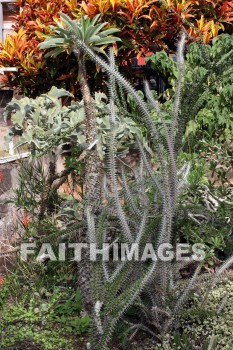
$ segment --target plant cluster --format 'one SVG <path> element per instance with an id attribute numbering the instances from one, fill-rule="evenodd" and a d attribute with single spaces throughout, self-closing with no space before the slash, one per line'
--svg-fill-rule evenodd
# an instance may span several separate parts
<path id="1" fill-rule="evenodd" d="M 18 289 L 13 290 L 8 283 L 17 283 L 17 278 L 11 276 L 4 287 L 1 287 L 1 292 L 11 289 L 11 298 L 15 298 L 18 290 L 17 304 L 6 303 L 1 307 L 0 316 L 1 323 L 0 330 L 0 344 L 2 349 L 14 348 L 35 349 L 51 350 L 58 349 L 75 349 L 77 345 L 76 338 L 77 334 L 82 335 L 87 332 L 89 325 L 89 317 L 79 315 L 82 308 L 79 291 L 72 288 L 65 288 L 58 287 L 47 290 L 44 287 L 36 289 L 35 284 L 27 285 L 27 281 L 25 278 L 24 293 L 23 297 L 20 291 L 22 280 L 18 286 Z"/>
<path id="2" fill-rule="evenodd" d="M 227 281 L 226 283 L 218 285 L 210 292 L 204 308 L 206 312 L 203 311 L 203 306 L 200 300 L 200 293 L 196 294 L 191 306 L 186 311 L 181 322 L 185 334 L 192 334 L 192 338 L 195 339 L 195 343 L 198 344 L 202 343 L 203 336 L 210 339 L 214 334 L 215 338 L 215 349 L 231 349 L 233 345 L 231 335 L 231 331 L 233 319 L 232 301 L 233 295 L 233 285 L 232 281 Z"/>
<path id="3" fill-rule="evenodd" d="M 122 28 L 122 36 L 133 44 L 132 39 L 137 46 L 138 52 L 147 52 L 153 49 L 154 45 L 162 46 L 171 45 L 171 41 L 176 38 L 182 27 L 186 27 L 184 21 L 188 21 L 190 27 L 193 23 L 193 28 L 188 28 L 190 35 L 198 36 L 194 29 L 197 28 L 203 34 L 204 42 L 208 42 L 214 37 L 218 35 L 219 30 L 224 30 L 224 24 L 231 22 L 232 18 L 232 7 L 230 2 L 222 1 L 208 1 L 208 3 L 201 1 L 184 1 L 168 0 L 160 1 L 154 0 L 150 1 L 146 0 L 131 0 L 127 1 L 123 0 L 117 1 L 98 1 L 89 0 L 81 2 L 81 8 L 83 12 L 89 16 L 93 16 L 100 12 L 106 20 Z M 131 50 L 135 50 L 132 45 Z"/>
<path id="4" fill-rule="evenodd" d="M 13 125 L 6 137 L 6 145 L 16 136 L 20 134 L 20 139 L 15 145 L 16 150 L 24 145 L 28 145 L 33 153 L 41 155 L 47 153 L 52 150 L 57 154 L 65 152 L 66 148 L 76 147 L 76 157 L 80 156 L 82 152 L 87 146 L 84 131 L 84 104 L 82 99 L 80 102 L 74 102 L 72 94 L 63 89 L 58 89 L 54 86 L 49 92 L 34 99 L 26 97 L 19 100 L 13 98 L 4 111 L 3 116 L 5 120 L 10 117 Z M 135 136 L 139 137 L 146 149 L 150 152 L 149 146 L 141 129 L 133 119 L 130 110 L 126 116 L 120 110 L 116 120 L 117 126 L 118 155 L 123 157 L 131 150 L 135 149 L 136 145 Z M 107 138 L 110 127 L 109 111 L 110 107 L 107 96 L 104 93 L 96 92 L 93 99 L 93 104 L 96 110 L 97 118 L 98 143 L 97 144 L 98 154 L 101 160 L 105 158 Z M 65 98 L 72 99 L 71 104 L 62 105 Z"/>
<path id="5" fill-rule="evenodd" d="M 114 57 L 111 50 L 107 62 L 95 54 L 77 35 L 71 42 L 73 50 L 80 50 L 106 70 L 109 75 L 109 111 L 110 129 L 106 132 L 107 148 L 106 159 L 107 171 L 104 177 L 103 195 L 106 203 L 96 209 L 94 200 L 84 199 L 83 212 L 83 226 L 82 233 L 85 237 L 85 242 L 96 243 L 99 248 L 107 241 L 113 245 L 116 240 L 122 243 L 137 243 L 142 250 L 146 242 L 152 242 L 157 248 L 161 243 L 174 242 L 174 222 L 178 209 L 178 198 L 184 190 L 189 166 L 177 171 L 177 155 L 188 118 L 192 117 L 200 107 L 199 99 L 203 98 L 206 89 L 199 89 L 201 81 L 197 81 L 196 93 L 197 101 L 194 105 L 186 105 L 185 100 L 192 98 L 187 90 L 183 89 L 185 72 L 184 58 L 183 56 L 185 36 L 180 41 L 178 53 L 178 80 L 173 102 L 173 107 L 170 111 L 170 125 L 165 122 L 164 113 L 158 102 L 154 99 L 147 84 L 145 88 L 148 105 L 119 72 L 114 62 Z M 201 282 L 201 276 L 199 277 L 200 266 L 197 267 L 192 277 L 185 281 L 180 278 L 179 271 L 181 266 L 175 262 L 166 262 L 154 260 L 146 262 L 136 262 L 129 259 L 115 262 L 111 259 L 107 263 L 100 258 L 87 269 L 88 257 L 85 256 L 82 265 L 83 272 L 88 273 L 84 284 L 80 283 L 81 294 L 87 309 L 90 313 L 92 322 L 91 326 L 92 334 L 91 345 L 93 349 L 105 349 L 118 323 L 132 306 L 137 307 L 137 322 L 132 319 L 128 320 L 130 328 L 136 333 L 141 330 L 148 332 L 162 342 L 166 341 L 166 335 L 173 327 L 188 300 Z M 116 136 L 118 132 L 117 118 L 122 102 L 117 96 L 118 86 L 122 86 L 128 94 L 131 94 L 140 113 L 140 121 L 146 130 L 153 156 L 160 170 L 154 171 L 151 161 L 145 148 L 141 143 L 140 139 L 136 136 L 137 147 L 140 159 L 136 168 L 132 169 L 117 161 L 118 144 Z M 58 37 L 50 36 L 41 47 L 46 48 L 51 47 L 57 50 L 70 40 L 60 42 Z M 65 29 L 74 32 L 75 24 L 64 16 L 66 28 L 59 26 L 56 32 L 65 37 Z M 221 278 L 220 274 L 228 267 L 231 260 L 222 267 L 216 277 Z M 207 276 L 202 282 L 204 286 L 214 276 Z M 163 129 L 162 134 L 158 124 L 156 117 L 160 118 Z M 92 183 L 87 183 L 89 190 L 95 191 Z M 119 189 L 119 179 L 121 179 L 122 190 Z M 200 47 L 207 55 L 206 47 Z M 133 118 L 138 122 L 137 113 Z M 90 114 L 86 114 L 84 118 L 90 118 Z M 86 121 L 85 127 L 89 127 Z"/>
<path id="6" fill-rule="evenodd" d="M 41 192 L 32 190 L 28 196 L 18 189 L 19 205 L 27 205 L 37 223 L 36 227 L 23 219 L 25 233 L 35 242 L 65 242 L 73 235 L 79 243 L 95 243 L 100 250 L 106 242 L 110 243 L 106 249 L 110 257 L 107 261 L 98 256 L 97 261 L 91 261 L 86 253 L 76 267 L 77 278 L 84 311 L 90 318 L 75 319 L 67 326 L 82 332 L 89 324 L 90 332 L 87 346 L 93 350 L 106 350 L 120 321 L 125 322 L 132 333 L 131 339 L 139 332 L 147 332 L 165 347 L 168 341 L 167 335 L 175 329 L 178 321 L 182 318 L 193 295 L 202 288 L 201 303 L 205 304 L 209 297 L 208 292 L 218 283 L 232 279 L 232 272 L 226 273 L 233 261 L 232 256 L 211 274 L 200 274 L 202 264 L 194 263 L 190 271 L 188 261 L 158 260 L 150 250 L 146 260 L 135 260 L 129 255 L 122 259 L 114 259 L 112 250 L 116 242 L 131 245 L 137 244 L 141 253 L 148 242 L 157 251 L 163 243 L 176 244 L 176 225 L 183 212 L 198 221 L 195 204 L 180 200 L 187 190 L 188 182 L 192 188 L 196 187 L 197 171 L 190 172 L 191 164 L 179 160 L 183 144 L 185 131 L 190 120 L 194 119 L 205 103 L 207 96 L 216 82 L 223 84 L 232 68 L 232 50 L 213 61 L 209 48 L 199 41 L 197 48 L 202 69 L 187 70 L 184 58 L 185 34 L 181 36 L 178 47 L 175 90 L 169 103 L 163 105 L 151 92 L 149 85 L 145 82 L 145 96 L 137 92 L 118 70 L 112 48 L 106 56 L 101 47 L 115 41 L 109 34 L 116 32 L 114 28 L 103 30 L 106 24 L 98 24 L 98 15 L 91 20 L 82 16 L 80 20 L 72 20 L 66 15 L 62 14 L 53 31 L 39 47 L 48 50 L 47 56 L 58 56 L 66 50 L 77 58 L 83 102 L 63 107 L 59 98 L 72 96 L 68 93 L 56 88 L 34 101 L 26 100 L 22 103 L 14 101 L 7 107 L 6 113 L 13 113 L 14 127 L 22 133 L 23 141 L 31 143 L 34 154 L 45 153 L 50 157 L 49 169 L 45 177 L 41 166 L 31 186 L 44 185 Z M 61 183 L 73 169 L 66 168 L 61 174 L 56 172 L 55 154 L 59 153 L 59 147 L 64 144 L 64 138 L 71 144 L 84 149 L 75 161 L 85 169 L 81 177 L 83 182 L 83 196 L 77 200 L 78 217 L 74 218 L 75 223 L 69 227 L 63 217 L 58 226 L 58 211 L 62 207 L 72 212 L 69 198 L 64 201 L 60 199 L 57 191 Z M 108 96 L 96 95 L 97 101 L 92 97 L 87 79 L 86 66 L 87 57 L 108 74 Z M 120 153 L 124 144 L 130 139 L 138 158 L 133 166 L 126 163 Z M 70 318 L 66 313 L 67 309 L 78 307 L 80 301 L 79 295 L 75 295 L 75 305 L 72 300 L 58 311 L 57 322 Z M 98 123 L 107 123 L 102 131 L 101 142 L 98 136 Z M 83 128 L 83 140 L 72 134 Z M 26 175 L 34 174 L 29 165 Z M 102 114 L 98 115 L 98 96 Z M 209 218 L 203 211 L 204 221 Z M 43 314 L 44 306 L 37 309 Z M 142 134 L 148 142 L 143 143 Z M 24 139 L 29 132 L 30 138 Z M 125 126 L 129 120 L 131 126 Z M 27 176 L 26 183 L 30 186 Z M 65 312 L 65 318 L 60 319 Z M 187 273 L 182 275 L 181 270 Z"/>
<path id="7" fill-rule="evenodd" d="M 213 39 L 212 45 L 206 45 L 206 56 L 204 60 L 202 50 L 196 42 L 189 45 L 189 49 L 186 56 L 186 73 L 185 77 L 187 90 L 197 81 L 201 83 L 200 88 L 204 93 L 204 97 L 199 102 L 199 109 L 194 117 L 189 121 L 185 136 L 188 139 L 190 150 L 203 149 L 203 142 L 213 146 L 216 142 L 221 143 L 225 143 L 229 146 L 232 141 L 233 117 L 232 102 L 231 104 L 233 89 L 232 90 L 233 77 L 233 73 L 231 64 L 225 69 L 220 82 L 218 78 L 219 74 L 218 69 L 220 69 L 221 63 L 225 55 L 229 58 L 232 63 L 233 35 L 223 34 Z M 168 89 L 164 92 L 163 97 L 168 107 L 175 90 L 177 74 L 177 63 L 163 51 L 161 51 L 147 58 L 147 60 L 153 69 L 160 72 L 169 85 Z"/>
<path id="8" fill-rule="evenodd" d="M 59 12 L 64 12 L 72 18 L 79 18 L 83 14 L 91 18 L 100 13 L 100 23 L 107 22 L 120 30 L 119 37 L 123 40 L 114 50 L 118 50 L 120 62 L 128 61 L 129 66 L 129 58 L 142 55 L 163 49 L 168 52 L 175 49 L 174 45 L 182 28 L 187 30 L 191 37 L 197 37 L 202 33 L 205 43 L 209 42 L 222 31 L 231 32 L 231 24 L 233 13 L 231 2 L 221 0 L 215 1 L 190 1 L 144 0 L 92 1 L 80 1 L 72 0 L 64 2 L 60 0 L 42 1 L 27 1 L 19 2 L 22 10 L 16 18 L 15 28 L 16 34 L 7 36 L 5 42 L 1 44 L 0 65 L 18 67 L 18 73 L 9 73 L 1 78 L 1 85 L 8 85 L 12 87 L 19 87 L 24 94 L 34 96 L 47 91 L 54 85 L 64 87 L 76 95 L 78 88 L 77 79 L 77 70 L 74 57 L 70 56 L 68 63 L 66 53 L 56 59 L 46 58 L 39 50 L 37 45 L 44 40 L 45 36 L 51 32 L 50 25 L 54 25 Z"/>

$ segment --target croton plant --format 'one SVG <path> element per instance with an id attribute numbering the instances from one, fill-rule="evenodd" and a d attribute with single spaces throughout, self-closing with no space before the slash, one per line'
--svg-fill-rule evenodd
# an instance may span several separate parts
<path id="1" fill-rule="evenodd" d="M 18 73 L 8 73 L 0 78 L 0 86 L 7 85 L 13 87 L 20 87 L 23 93 L 34 96 L 47 91 L 54 85 L 65 88 L 76 94 L 78 90 L 76 61 L 71 56 L 68 61 L 65 53 L 59 57 L 53 59 L 44 57 L 43 53 L 37 49 L 37 45 L 44 40 L 46 35 L 51 31 L 50 25 L 53 25 L 55 20 L 59 19 L 59 12 L 67 13 L 71 18 L 79 18 L 82 13 L 92 18 L 97 14 L 101 14 L 99 21 L 108 22 L 110 26 L 121 29 L 120 35 L 121 42 L 114 46 L 118 56 L 119 64 L 127 62 L 133 57 L 145 56 L 149 52 L 164 50 L 168 52 L 174 51 L 178 36 L 181 30 L 185 29 L 192 40 L 202 35 L 204 42 L 208 43 L 221 32 L 232 32 L 233 10 L 233 5 L 231 1 L 215 0 L 92 0 L 19 0 L 19 4 L 22 10 L 19 15 L 15 17 L 14 29 L 16 33 L 8 36 L 0 46 L 0 66 L 13 66 L 18 68 Z"/>

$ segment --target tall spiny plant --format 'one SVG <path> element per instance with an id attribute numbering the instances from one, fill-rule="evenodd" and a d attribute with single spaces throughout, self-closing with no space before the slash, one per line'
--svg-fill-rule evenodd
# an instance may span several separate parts
<path id="1" fill-rule="evenodd" d="M 163 146 L 162 138 L 156 125 L 151 116 L 150 110 L 134 89 L 120 74 L 115 66 L 112 54 L 109 64 L 93 54 L 85 45 L 77 41 L 77 45 L 82 45 L 86 53 L 110 74 L 110 117 L 112 128 L 109 134 L 108 149 L 108 171 L 110 182 L 110 191 L 112 195 L 110 201 L 113 205 L 115 210 L 111 219 L 116 221 L 121 229 L 118 235 L 111 226 L 110 235 L 108 228 L 108 206 L 104 209 L 100 219 L 92 217 L 87 222 L 89 235 L 100 246 L 107 240 L 117 238 L 122 242 L 130 244 L 135 243 L 139 245 L 141 251 L 146 241 L 154 241 L 157 246 L 166 242 L 171 242 L 172 237 L 172 224 L 176 202 L 177 180 L 175 157 L 171 141 L 170 132 L 167 128 L 164 121 L 167 148 Z M 103 317 L 101 321 L 100 310 L 96 311 L 95 319 L 100 335 L 100 339 L 97 349 L 104 349 L 114 329 L 116 324 L 126 311 L 139 296 L 145 287 L 153 283 L 155 275 L 158 279 L 158 283 L 165 292 L 168 288 L 167 267 L 165 263 L 154 261 L 148 265 L 142 262 L 121 262 L 115 266 L 108 266 L 100 261 L 93 268 L 93 285 L 94 295 L 98 297 L 95 303 L 103 308 Z M 128 186 L 124 169 L 122 169 L 123 181 L 127 190 L 127 194 L 134 211 L 138 212 L 138 217 L 132 217 L 122 205 L 118 185 L 116 154 L 117 150 L 115 138 L 115 116 L 117 112 L 114 104 L 116 88 L 116 83 L 122 85 L 126 92 L 132 94 L 144 116 L 146 126 L 151 134 L 154 149 L 157 153 L 161 166 L 161 179 L 156 177 L 139 139 L 138 142 L 142 160 L 145 164 L 146 172 L 143 168 L 137 185 L 139 194 L 139 207 L 137 207 L 135 199 Z M 153 188 L 154 192 L 158 192 L 160 197 L 162 214 L 154 213 L 161 218 L 158 227 L 158 232 L 153 232 L 155 228 L 149 218 L 148 208 L 152 215 L 155 204 L 144 192 L 143 182 L 148 183 L 147 173 L 152 180 L 149 189 Z M 163 117 L 158 105 L 150 93 L 147 86 L 147 94 L 150 101 L 157 110 Z M 99 235 L 95 234 L 95 227 L 98 227 Z M 101 275 L 102 269 L 102 284 L 98 283 Z M 144 208 L 145 200 L 149 206 Z M 125 283 L 131 278 L 130 284 Z M 157 196 L 154 196 L 157 205 Z M 158 270 L 162 272 L 158 276 Z M 103 224 L 103 214 L 105 223 Z"/>
<path id="2" fill-rule="evenodd" d="M 178 132 L 181 108 L 183 80 L 185 68 L 183 55 L 185 39 L 183 35 L 178 48 L 178 63 L 179 75 L 172 114 L 172 121 L 170 129 L 166 124 L 163 112 L 146 85 L 146 94 L 150 103 L 149 107 L 135 90 L 123 77 L 115 66 L 112 54 L 110 54 L 110 63 L 106 62 L 79 40 L 75 44 L 82 48 L 89 57 L 107 71 L 110 77 L 110 118 L 112 127 L 108 137 L 107 169 L 110 189 L 106 193 L 107 202 L 100 215 L 95 216 L 92 212 L 88 212 L 87 221 L 89 239 L 100 247 L 108 241 L 114 249 L 116 242 L 130 244 L 138 244 L 142 254 L 146 242 L 151 242 L 157 250 L 162 243 L 171 243 L 173 236 L 173 222 L 177 205 L 178 194 L 180 193 L 186 180 L 189 166 L 181 171 L 183 178 L 179 179 L 176 167 L 176 153 L 175 143 L 182 134 Z M 170 261 L 165 262 L 154 259 L 149 263 L 142 261 L 133 261 L 129 258 L 119 262 L 112 260 L 106 262 L 99 258 L 92 266 L 91 271 L 94 302 L 94 320 L 98 333 L 98 343 L 93 338 L 92 349 L 105 350 L 118 321 L 123 317 L 130 306 L 137 305 L 147 324 L 140 322 L 136 325 L 132 324 L 132 328 L 138 330 L 142 329 L 148 331 L 162 341 L 193 291 L 197 288 L 198 275 L 200 270 L 199 265 L 192 278 L 185 283 L 179 279 L 179 265 Z M 123 188 L 119 189 L 119 178 L 115 123 L 116 116 L 120 109 L 114 106 L 119 104 L 116 94 L 117 85 L 123 87 L 127 93 L 132 95 L 141 113 L 142 120 L 147 129 L 154 153 L 160 162 L 160 172 L 156 175 L 146 152 L 138 139 L 138 148 L 141 156 L 140 167 L 133 172 L 127 171 L 121 164 L 121 169 Z M 164 130 L 164 139 L 151 115 L 154 109 L 160 117 Z M 132 186 L 128 186 L 131 178 Z"/>
<path id="3" fill-rule="evenodd" d="M 86 57 L 85 52 L 82 47 L 77 47 L 76 42 L 78 39 L 87 46 L 103 54 L 104 52 L 102 47 L 121 39 L 111 36 L 119 30 L 113 28 L 104 29 L 108 23 L 97 23 L 101 15 L 96 16 L 91 20 L 82 16 L 80 20 L 71 20 L 69 16 L 61 13 L 61 22 L 56 21 L 57 26 L 52 28 L 54 32 L 50 35 L 47 38 L 43 43 L 39 44 L 39 49 L 46 49 L 55 48 L 45 55 L 55 57 L 65 50 L 74 54 L 78 63 L 79 81 L 84 102 L 85 120 L 85 137 L 88 150 L 85 161 L 84 197 L 87 208 L 87 212 L 97 212 L 100 206 L 101 190 L 101 183 L 102 164 L 100 160 L 95 146 L 97 141 L 96 112 L 93 104 L 87 77 L 85 62 Z M 84 308 L 91 313 L 91 288 L 89 283 L 90 279 L 88 256 L 78 265 L 78 271 L 80 287 L 84 303 Z M 82 243 L 89 242 L 84 231 L 82 235 Z"/>

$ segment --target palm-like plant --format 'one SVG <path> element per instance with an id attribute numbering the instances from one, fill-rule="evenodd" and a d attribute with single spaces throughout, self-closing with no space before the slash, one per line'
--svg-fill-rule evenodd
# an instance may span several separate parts
<path id="1" fill-rule="evenodd" d="M 112 36 L 112 34 L 118 32 L 118 29 L 112 28 L 104 29 L 108 23 L 106 22 L 97 24 L 100 17 L 100 15 L 95 16 L 91 21 L 88 17 L 81 16 L 80 20 L 72 20 L 66 14 L 60 13 L 61 22 L 55 21 L 57 26 L 51 26 L 53 33 L 47 36 L 46 40 L 42 43 L 38 45 L 40 49 L 45 49 L 54 48 L 53 50 L 48 52 L 46 56 L 51 56 L 55 57 L 66 50 L 70 54 L 73 52 L 77 58 L 79 70 L 79 78 L 81 90 L 83 96 L 86 115 L 86 143 L 88 144 L 94 142 L 96 138 L 95 117 L 95 113 L 91 103 L 91 96 L 89 87 L 87 82 L 86 73 L 84 53 L 82 49 L 80 49 L 80 45 L 77 45 L 77 41 L 81 41 L 90 47 L 95 51 L 102 53 L 104 53 L 103 47 L 120 40 L 119 38 Z"/>
<path id="2" fill-rule="evenodd" d="M 45 55 L 55 57 L 66 50 L 69 54 L 74 53 L 78 63 L 79 79 L 81 90 L 83 96 L 85 116 L 85 136 L 87 145 L 94 145 L 97 139 L 96 116 L 96 112 L 92 100 L 87 78 L 85 63 L 85 54 L 78 44 L 81 41 L 93 50 L 98 52 L 104 54 L 103 47 L 120 40 L 120 39 L 111 35 L 119 31 L 114 28 L 106 28 L 108 23 L 98 23 L 100 15 L 95 16 L 91 21 L 88 17 L 81 16 L 80 20 L 72 20 L 66 14 L 60 13 L 61 22 L 56 21 L 56 26 L 52 26 L 53 33 L 47 36 L 46 40 L 38 46 L 41 49 L 47 49 L 54 48 Z M 96 147 L 89 147 L 85 160 L 84 198 L 86 205 L 86 212 L 92 212 L 97 210 L 99 206 L 99 200 L 101 196 L 101 183 L 102 164 L 99 158 Z M 91 299 L 90 276 L 90 271 L 88 257 L 82 259 L 82 262 L 78 265 L 78 269 L 80 288 L 84 303 L 84 307 L 87 311 L 91 311 Z M 82 232 L 80 239 L 82 243 L 87 243 L 87 237 L 85 232 Z"/>

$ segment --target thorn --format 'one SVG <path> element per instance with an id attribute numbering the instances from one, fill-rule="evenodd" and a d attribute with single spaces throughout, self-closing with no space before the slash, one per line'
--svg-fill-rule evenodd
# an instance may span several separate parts
<path id="1" fill-rule="evenodd" d="M 97 144 L 98 140 L 96 140 L 86 149 L 89 150 L 90 150 Z"/>

